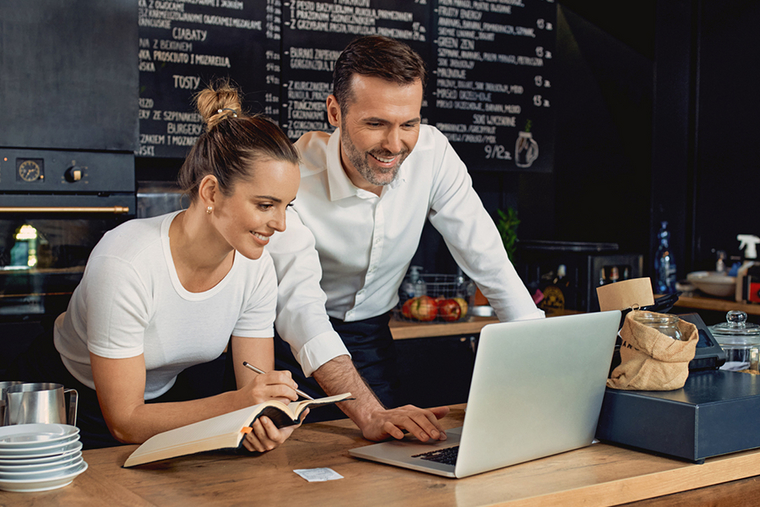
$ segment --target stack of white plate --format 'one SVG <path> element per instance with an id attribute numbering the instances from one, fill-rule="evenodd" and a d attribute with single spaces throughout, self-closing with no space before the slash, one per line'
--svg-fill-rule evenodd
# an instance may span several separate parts
<path id="1" fill-rule="evenodd" d="M 24 492 L 43 491 L 59 488 L 70 484 L 74 478 L 86 470 L 88 465 L 82 458 L 82 444 L 79 440 L 79 429 L 74 426 L 59 424 L 23 424 L 0 427 L 0 490 Z"/>

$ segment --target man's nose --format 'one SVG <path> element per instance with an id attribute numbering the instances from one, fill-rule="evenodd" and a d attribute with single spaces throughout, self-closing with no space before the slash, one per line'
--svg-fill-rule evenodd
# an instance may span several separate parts
<path id="1" fill-rule="evenodd" d="M 401 133 L 400 128 L 396 127 L 392 127 L 387 130 L 384 140 L 383 148 L 390 152 L 395 154 L 401 152 L 403 148 L 403 143 L 401 139 Z"/>

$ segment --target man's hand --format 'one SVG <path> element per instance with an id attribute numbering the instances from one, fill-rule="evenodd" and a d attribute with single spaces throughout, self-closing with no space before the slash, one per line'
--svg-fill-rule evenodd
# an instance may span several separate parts
<path id="1" fill-rule="evenodd" d="M 389 438 L 403 439 L 405 429 L 419 440 L 424 442 L 430 440 L 446 440 L 446 434 L 437 421 L 449 413 L 449 407 L 437 407 L 426 410 L 411 405 L 407 405 L 402 407 L 374 412 L 371 417 L 361 428 L 364 437 L 370 440 L 377 441 L 385 440 Z"/>
<path id="2" fill-rule="evenodd" d="M 348 356 L 338 356 L 322 366 L 314 372 L 314 377 L 328 396 L 349 391 L 355 399 L 338 403 L 339 408 L 348 415 L 361 430 L 365 438 L 376 441 L 384 440 L 390 437 L 400 439 L 404 437 L 404 429 L 423 442 L 430 439 L 443 440 L 447 436 L 437 420 L 448 414 L 449 407 L 439 407 L 427 410 L 410 405 L 393 409 L 385 409 L 360 376 Z"/>

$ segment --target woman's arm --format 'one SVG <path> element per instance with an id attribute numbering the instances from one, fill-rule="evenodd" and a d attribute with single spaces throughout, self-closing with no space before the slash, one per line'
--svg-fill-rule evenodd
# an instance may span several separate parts
<path id="1" fill-rule="evenodd" d="M 206 398 L 182 402 L 145 404 L 144 400 L 145 382 L 145 363 L 142 355 L 124 359 L 109 359 L 90 353 L 91 364 L 98 397 L 102 412 L 109 429 L 117 440 L 127 443 L 142 443 L 155 434 L 273 399 L 296 400 L 295 383 L 288 372 L 270 372 L 266 375 L 246 375 L 238 380 L 243 382 L 238 390 Z M 251 450 L 267 451 L 286 439 L 292 431 L 279 430 L 259 424 L 259 428 L 254 428 L 254 434 L 245 446 Z M 270 348 L 271 360 L 267 359 L 267 344 L 272 339 L 237 339 L 233 337 L 233 343 L 244 340 L 245 346 L 238 345 L 240 352 L 250 357 L 250 362 L 265 360 L 271 371 L 273 365 L 273 353 Z"/>
<path id="2" fill-rule="evenodd" d="M 238 388 L 257 382 L 285 382 L 297 387 L 288 370 L 280 371 L 275 371 L 274 348 L 274 340 L 270 338 L 243 338 L 233 336 L 231 340 L 231 350 L 233 355 L 235 376 Z M 262 452 L 273 449 L 278 445 L 285 441 L 298 426 L 290 426 L 279 429 L 266 417 L 261 417 L 252 424 L 253 431 L 247 434 L 243 444 L 250 451 Z M 278 399 L 286 403 L 297 400 L 297 395 L 293 397 L 291 392 L 287 392 L 285 397 L 276 396 L 279 390 L 273 387 L 269 391 L 274 399 Z M 243 365 L 244 361 L 249 363 L 266 372 L 266 375 L 261 375 Z M 304 415 L 308 413 L 308 409 Z"/>

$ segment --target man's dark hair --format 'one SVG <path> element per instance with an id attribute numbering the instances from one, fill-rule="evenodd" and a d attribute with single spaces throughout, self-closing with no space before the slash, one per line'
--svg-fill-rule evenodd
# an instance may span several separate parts
<path id="1" fill-rule="evenodd" d="M 333 87 L 333 94 L 336 98 L 339 106 L 345 111 L 352 100 L 352 79 L 354 74 L 380 78 L 403 85 L 411 84 L 417 80 L 421 81 L 424 90 L 427 78 L 427 73 L 424 62 L 420 56 L 405 43 L 383 36 L 366 36 L 354 40 L 346 47 L 336 61 L 334 72 Z"/>

